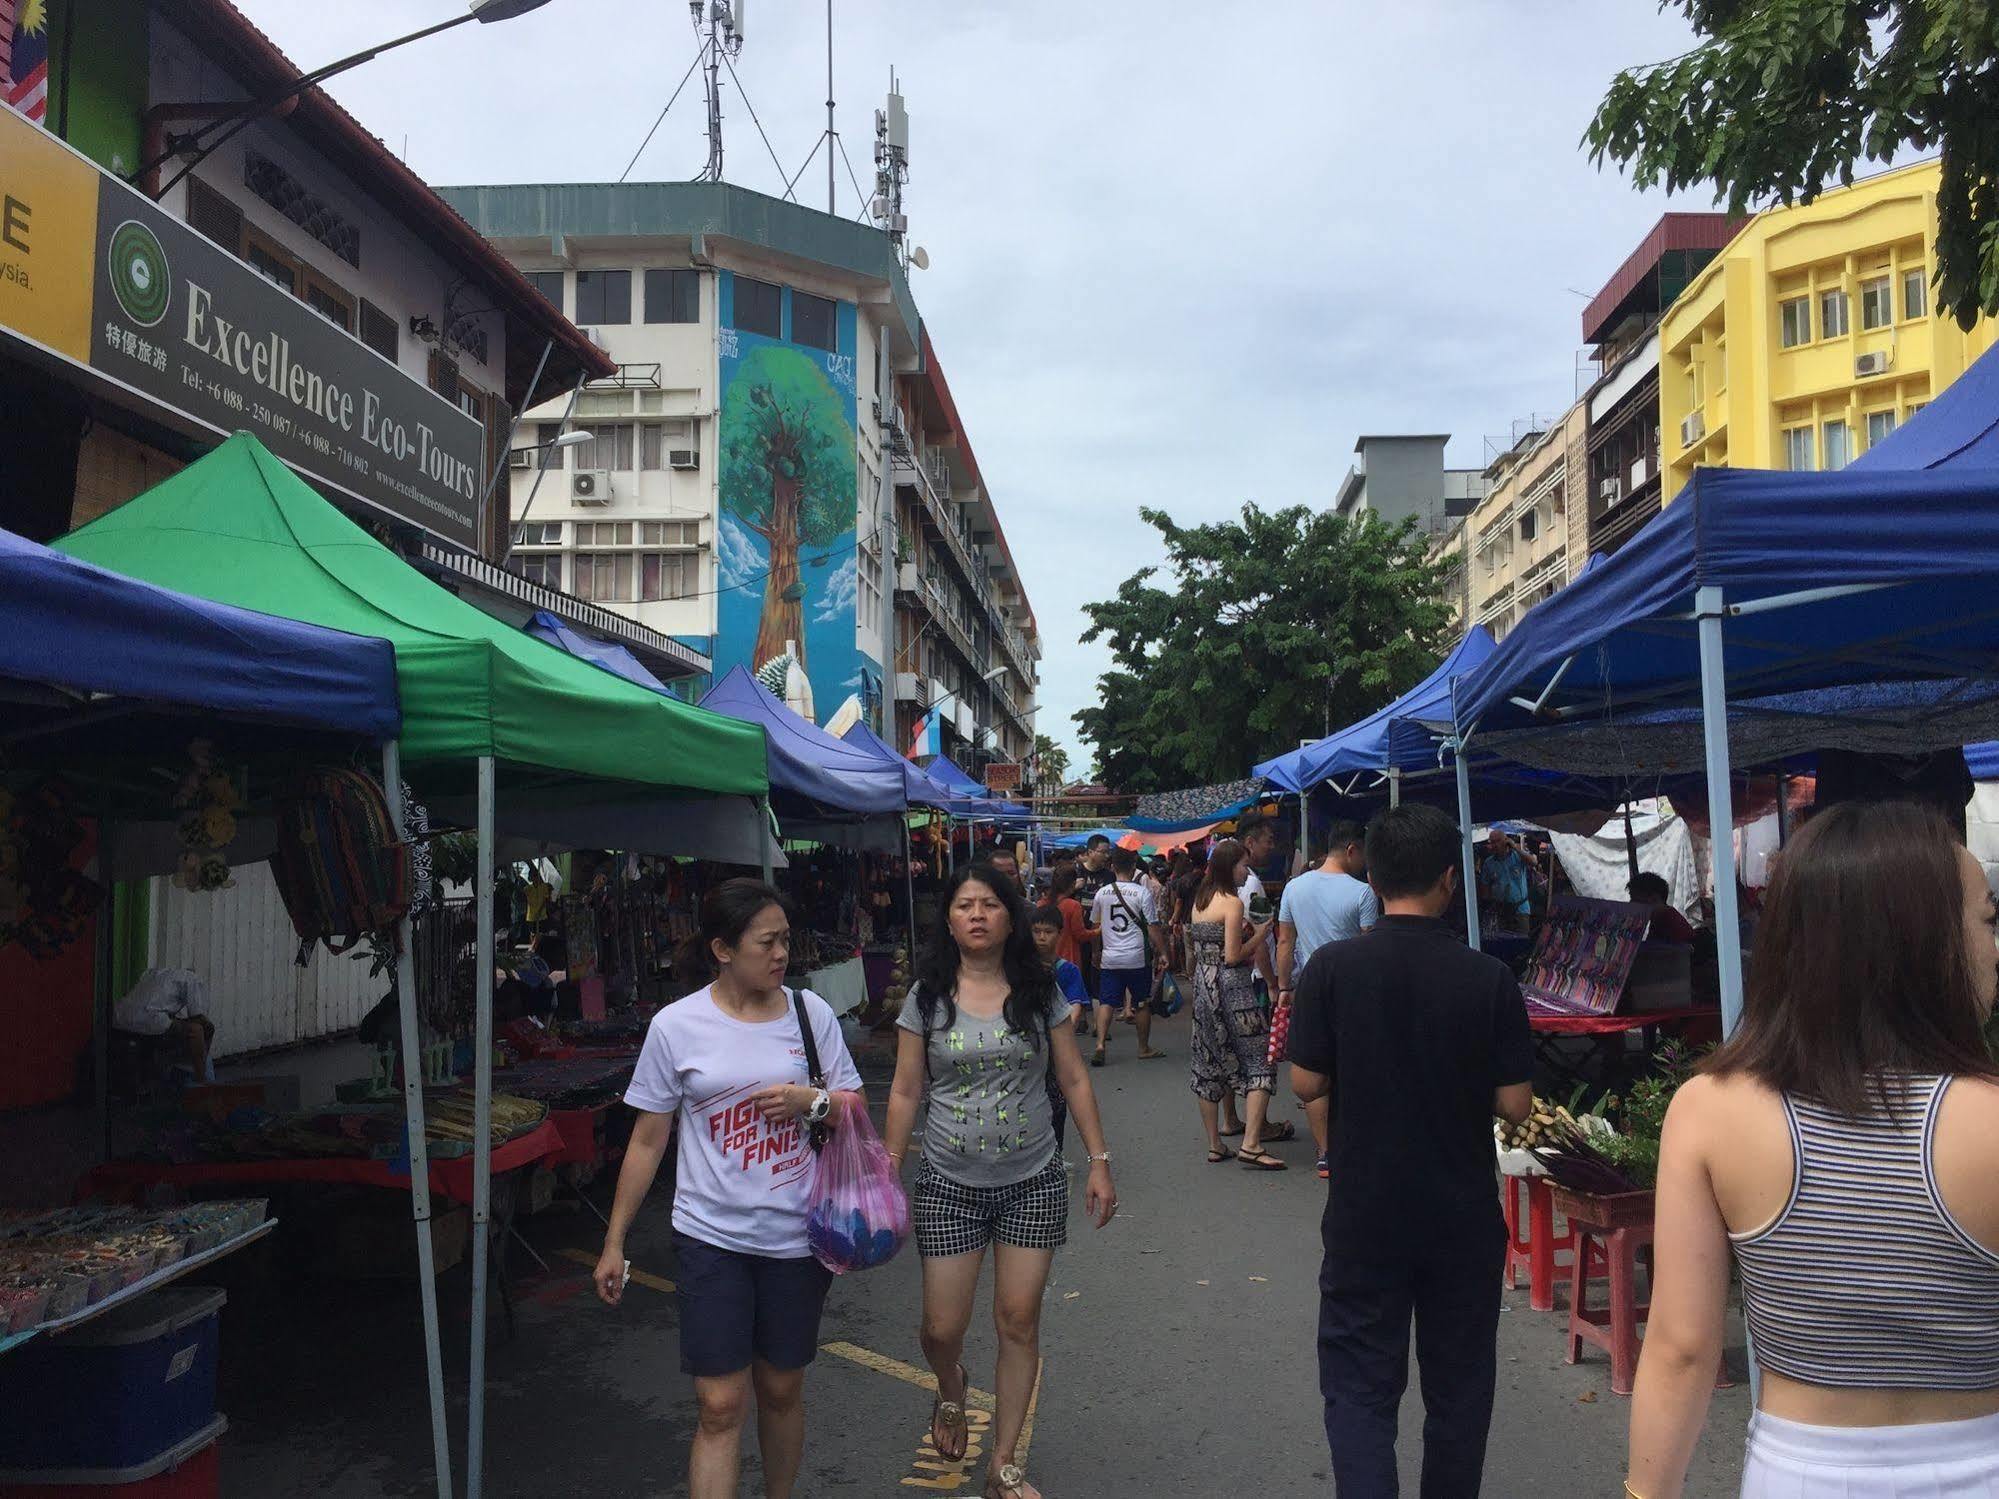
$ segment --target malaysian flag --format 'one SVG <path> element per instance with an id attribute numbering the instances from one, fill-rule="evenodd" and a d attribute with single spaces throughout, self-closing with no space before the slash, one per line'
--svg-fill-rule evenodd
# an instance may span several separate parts
<path id="1" fill-rule="evenodd" d="M 5 101 L 34 122 L 42 122 L 46 115 L 48 87 L 48 52 L 49 48 L 47 0 L 22 0 L 15 18 L 9 66 L 11 77 Z"/>

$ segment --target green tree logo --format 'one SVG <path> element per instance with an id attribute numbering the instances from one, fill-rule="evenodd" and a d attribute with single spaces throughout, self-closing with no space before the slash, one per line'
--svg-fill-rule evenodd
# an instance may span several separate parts
<path id="1" fill-rule="evenodd" d="M 124 312 L 140 326 L 156 326 L 165 316 L 170 302 L 170 271 L 165 251 L 150 228 L 135 220 L 125 220 L 112 232 L 108 249 L 108 273 L 114 294 Z"/>
<path id="2" fill-rule="evenodd" d="M 795 642 L 800 665 L 805 665 L 804 586 L 799 567 L 800 547 L 824 547 L 854 528 L 856 495 L 854 436 L 840 397 L 822 369 L 797 350 L 764 343 L 741 359 L 722 403 L 720 504 L 768 543 L 769 555 L 760 625 L 750 664 L 757 667 L 785 650 L 787 640 Z"/>

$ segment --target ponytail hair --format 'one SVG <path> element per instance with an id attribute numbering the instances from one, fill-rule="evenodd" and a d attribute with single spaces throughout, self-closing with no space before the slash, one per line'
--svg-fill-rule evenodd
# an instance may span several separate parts
<path id="1" fill-rule="evenodd" d="M 711 983 L 718 971 L 711 944 L 718 941 L 730 947 L 740 944 L 750 924 L 768 907 L 777 906 L 791 923 L 797 920 L 793 904 L 781 891 L 757 879 L 744 877 L 727 880 L 709 890 L 700 904 L 697 933 L 685 940 L 676 951 L 676 970 Z"/>

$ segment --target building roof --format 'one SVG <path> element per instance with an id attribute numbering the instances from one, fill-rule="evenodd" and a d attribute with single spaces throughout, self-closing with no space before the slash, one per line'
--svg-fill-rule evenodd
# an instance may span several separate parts
<path id="1" fill-rule="evenodd" d="M 1356 453 L 1362 453 L 1368 443 L 1428 441 L 1448 442 L 1450 434 L 1363 434 L 1357 438 L 1354 447 Z"/>
<path id="2" fill-rule="evenodd" d="M 430 247 L 473 271 L 488 284 L 511 329 L 528 335 L 506 339 L 509 396 L 524 406 L 534 393 L 525 391 L 546 340 L 555 341 L 543 379 L 550 386 L 572 385 L 580 372 L 601 378 L 616 373 L 616 363 L 544 298 L 469 222 L 321 88 L 306 89 L 285 121 L 399 217 Z M 275 90 L 295 81 L 304 72 L 228 0 L 158 0 L 165 15 L 256 91 Z"/>
<path id="3" fill-rule="evenodd" d="M 1725 213 L 1694 213 L 1670 212 L 1663 215 L 1583 311 L 1582 324 L 1585 343 L 1598 343 L 1625 310 L 1626 303 L 1644 284 L 1666 254 L 1676 251 L 1700 250 L 1719 251 L 1741 230 L 1748 219 Z"/>

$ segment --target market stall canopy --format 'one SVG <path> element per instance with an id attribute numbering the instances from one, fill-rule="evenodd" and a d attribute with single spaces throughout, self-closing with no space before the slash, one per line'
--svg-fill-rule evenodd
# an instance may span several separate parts
<path id="1" fill-rule="evenodd" d="M 840 736 L 844 743 L 864 751 L 879 763 L 895 768 L 903 783 L 905 799 L 909 806 L 922 806 L 945 811 L 953 811 L 967 804 L 967 799 L 952 792 L 930 777 L 919 767 L 888 745 L 864 723 L 856 723 Z"/>
<path id="2" fill-rule="evenodd" d="M 1002 799 L 964 772 L 947 756 L 939 755 L 925 769 L 925 773 L 970 805 L 960 811 L 960 815 L 982 818 L 991 817 L 1002 819 L 1024 818 L 1032 815 L 1028 807 Z"/>
<path id="3" fill-rule="evenodd" d="M 1239 815 L 1273 796 L 1260 775 L 1235 782 L 1142 795 L 1128 824 L 1132 829 L 1149 832 L 1171 832 L 1209 826 Z"/>
<path id="4" fill-rule="evenodd" d="M 1963 747 L 1968 769 L 1975 781 L 1999 781 L 1999 741 L 1988 741 Z"/>
<path id="5" fill-rule="evenodd" d="M 404 764 L 493 757 L 510 764 L 695 794 L 761 795 L 767 789 L 763 731 L 632 684 L 529 637 L 431 582 L 328 503 L 248 434 L 240 432 L 178 474 L 57 542 L 55 549 L 126 574 L 214 600 L 388 641 L 394 646 L 403 717 Z"/>
<path id="6" fill-rule="evenodd" d="M 380 741 L 395 737 L 399 727 L 394 656 L 389 644 L 170 590 L 69 556 L 0 530 L 0 676 L 94 699 L 93 709 L 111 708 L 105 697 L 167 709 L 210 713 L 232 720 L 307 728 Z M 11 727 L 34 721 L 41 704 L 10 705 Z"/>
<path id="7" fill-rule="evenodd" d="M 1093 838 L 1102 835 L 1115 844 L 1121 843 L 1131 832 L 1129 828 L 1115 827 L 1103 827 L 1080 830 L 1057 835 L 1043 839 L 1043 847 L 1059 849 L 1084 849 Z"/>
<path id="8" fill-rule="evenodd" d="M 668 693 L 669 689 L 639 661 L 629 649 L 614 643 L 592 639 L 549 611 L 537 610 L 525 627 L 528 634 L 579 659 L 587 661 L 628 681 L 656 692 Z"/>
<path id="9" fill-rule="evenodd" d="M 1433 768 L 1437 763 L 1436 736 L 1423 723 L 1450 719 L 1452 684 L 1492 655 L 1498 644 L 1485 626 L 1473 626 L 1422 682 L 1374 713 L 1332 735 L 1255 766 L 1254 775 L 1283 790 L 1296 793 L 1338 776 L 1360 771 Z"/>
<path id="10" fill-rule="evenodd" d="M 1999 562 L 1999 469 L 1973 463 L 1990 445 L 1925 437 L 1934 407 L 1882 445 L 1881 461 L 1828 474 L 1701 468 L 1679 498 L 1603 564 L 1529 611 L 1486 662 L 1457 683 L 1451 719 L 1494 752 L 1535 764 L 1611 772 L 1657 745 L 1682 746 L 1700 690 L 1695 590 L 1719 588 L 1729 624 L 1724 646 L 1732 759 L 1755 764 L 1815 747 L 1911 751 L 1981 740 L 1999 730 L 1999 687 L 1985 679 L 1999 650 L 1999 611 L 1991 606 L 1991 577 Z M 1906 436 L 1915 455 L 1946 447 L 1966 461 L 1934 468 L 1897 469 L 1887 460 Z"/>
<path id="11" fill-rule="evenodd" d="M 1174 852 L 1213 835 L 1217 823 L 1167 832 L 1126 831 L 1115 840 L 1118 847 L 1138 852 L 1147 857 Z"/>
<path id="12" fill-rule="evenodd" d="M 902 812 L 908 807 L 904 778 L 864 748 L 833 736 L 779 702 L 744 666 L 738 664 L 720 679 L 702 699 L 701 707 L 761 727 L 768 739 L 769 773 L 772 790 L 803 798 L 823 809 L 859 814 Z"/>

